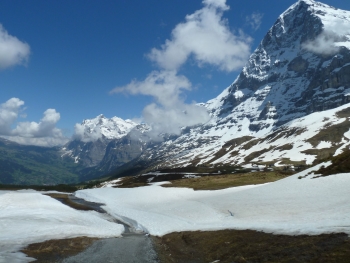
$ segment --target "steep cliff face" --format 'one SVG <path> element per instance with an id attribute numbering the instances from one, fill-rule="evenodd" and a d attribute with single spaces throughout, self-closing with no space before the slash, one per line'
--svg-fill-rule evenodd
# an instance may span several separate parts
<path id="1" fill-rule="evenodd" d="M 176 139 L 165 141 L 158 149 L 147 149 L 142 155 L 141 159 L 145 160 L 154 159 L 154 166 L 177 166 L 198 165 L 224 163 L 242 164 L 259 160 L 259 156 L 266 155 L 278 146 L 290 151 L 294 148 L 293 144 L 287 147 L 285 141 L 280 145 L 258 147 L 247 157 L 239 145 L 244 145 L 248 149 L 270 135 L 292 129 L 289 122 L 298 120 L 306 126 L 299 129 L 306 129 L 309 122 L 303 122 L 302 118 L 309 115 L 334 109 L 350 102 L 350 12 L 337 9 L 312 0 L 300 0 L 289 8 L 280 16 L 261 42 L 235 81 L 216 98 L 209 101 L 205 105 L 212 117 L 209 122 L 199 127 L 184 130 L 183 134 Z M 311 146 L 307 150 L 309 155 L 315 158 L 310 158 L 308 162 L 314 160 L 318 154 L 312 151 L 316 146 Z M 305 162 L 305 156 L 296 151 L 300 156 L 293 159 Z M 323 130 L 326 124 L 333 125 L 327 121 L 318 129 Z M 272 160 L 283 160 L 282 156 L 275 156 Z M 282 138 L 288 135 L 281 133 Z M 339 111 L 345 110 L 339 107 Z M 289 140 L 291 144 L 295 143 Z"/>
<path id="2" fill-rule="evenodd" d="M 136 158 L 141 154 L 142 150 L 145 146 L 145 143 L 139 140 L 135 140 L 130 136 L 126 136 L 118 140 L 114 140 L 108 144 L 106 149 L 104 158 L 101 161 L 98 167 L 100 169 L 107 172 L 113 170 L 113 169 L 131 161 Z"/>
<path id="3" fill-rule="evenodd" d="M 215 117 L 213 123 L 223 123 L 246 118 L 250 121 L 249 130 L 255 132 L 265 129 L 270 130 L 274 127 L 315 111 L 321 111 L 339 106 L 350 101 L 348 96 L 350 84 L 348 73 L 350 69 L 350 61 L 349 42 L 350 30 L 339 35 L 335 32 L 337 24 L 341 23 L 345 27 L 350 28 L 350 12 L 335 9 L 324 4 L 309 0 L 298 2 L 292 6 L 279 17 L 274 25 L 268 32 L 259 46 L 251 56 L 248 62 L 235 82 L 217 98 L 208 102 L 207 106 Z M 329 40 L 324 40 L 322 36 L 327 36 Z"/>
<path id="4" fill-rule="evenodd" d="M 340 153 L 350 145 L 349 128 L 350 104 L 350 13 L 312 0 L 300 0 L 282 13 L 253 53 L 235 81 L 217 97 L 203 104 L 212 117 L 207 123 L 194 127 L 184 127 L 181 136 L 166 136 L 164 142 L 151 144 L 147 143 L 147 126 L 117 119 L 107 119 L 102 116 L 81 123 L 80 137 L 66 145 L 65 154 L 70 156 L 87 167 L 95 167 L 94 172 L 108 172 L 124 164 L 146 166 L 150 169 L 199 165 L 248 165 L 252 163 L 269 164 L 310 164 L 320 159 Z"/>

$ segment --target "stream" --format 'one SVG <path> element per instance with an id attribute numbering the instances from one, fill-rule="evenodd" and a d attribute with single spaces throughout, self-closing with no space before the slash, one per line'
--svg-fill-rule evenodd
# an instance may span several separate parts
<path id="1" fill-rule="evenodd" d="M 101 207 L 105 204 L 90 202 L 83 199 L 75 197 L 74 195 L 68 195 L 71 201 L 88 207 L 99 213 L 103 213 L 110 217 L 110 221 L 124 225 L 125 231 L 121 237 L 117 238 L 108 238 L 99 240 L 94 243 L 84 251 L 74 256 L 69 257 L 63 260 L 64 263 L 87 263 L 91 262 L 118 263 L 154 263 L 159 262 L 157 258 L 157 254 L 154 249 L 152 241 L 148 234 L 136 230 L 131 226 L 111 216 Z"/>

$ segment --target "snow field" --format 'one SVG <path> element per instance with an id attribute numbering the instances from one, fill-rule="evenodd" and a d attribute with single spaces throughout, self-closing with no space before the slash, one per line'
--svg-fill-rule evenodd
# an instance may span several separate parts
<path id="1" fill-rule="evenodd" d="M 331 163 L 324 163 L 282 180 L 269 184 L 231 188 L 217 191 L 196 191 L 186 188 L 163 188 L 158 185 L 127 189 L 109 188 L 84 190 L 78 191 L 76 195 L 89 201 L 101 202 L 107 204 L 104 208 L 115 217 L 132 219 L 142 228 L 151 234 L 160 236 L 171 232 L 193 230 L 246 229 L 251 229 L 280 234 L 316 234 L 336 232 L 344 232 L 350 234 L 350 174 L 341 174 L 313 179 L 311 174 L 301 179 L 297 178 L 303 177 L 313 170 L 318 170 L 321 165 L 327 165 Z"/>
<path id="2" fill-rule="evenodd" d="M 32 243 L 42 242 L 46 240 L 54 239 L 71 238 L 79 236 L 98 237 L 102 238 L 107 237 L 114 237 L 121 236 L 124 230 L 123 226 L 106 220 L 99 213 L 92 211 L 79 211 L 69 207 L 52 198 L 35 191 L 0 191 L 0 262 L 27 262 L 31 260 L 24 255 L 17 251 Z"/>

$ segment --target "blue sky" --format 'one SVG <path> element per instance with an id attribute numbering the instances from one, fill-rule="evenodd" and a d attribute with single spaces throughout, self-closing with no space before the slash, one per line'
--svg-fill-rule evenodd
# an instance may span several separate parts
<path id="1" fill-rule="evenodd" d="M 62 142 L 74 133 L 74 125 L 85 119 L 95 117 L 101 113 L 110 118 L 116 116 L 126 119 L 143 118 L 147 120 L 147 115 L 151 110 L 155 112 L 170 109 L 174 105 L 180 103 L 186 111 L 191 113 L 193 102 L 204 102 L 215 97 L 234 81 L 248 55 L 253 51 L 280 14 L 296 1 L 286 0 L 255 1 L 251 0 L 121 0 L 117 1 L 55 0 L 50 1 L 42 0 L 31 1 L 13 0 L 1 0 L 0 5 L 0 14 L 1 34 L 8 37 L 8 45 L 21 51 L 20 55 L 11 58 L 11 50 L 2 53 L 0 44 L 0 54 L 8 54 L 8 60 L 2 63 L 6 56 L 0 57 L 0 103 L 3 109 L 0 115 L 9 114 L 6 118 L 0 121 L 0 136 L 17 136 L 18 142 L 53 145 Z M 226 53 L 211 52 L 206 49 L 204 53 L 199 52 L 198 45 L 203 45 L 206 41 L 183 42 L 187 38 L 179 24 L 186 25 L 190 20 L 185 16 L 193 14 L 205 16 L 204 10 L 214 6 L 214 13 L 233 40 L 228 49 L 233 50 L 240 45 L 231 61 L 223 61 Z M 145 91 L 145 81 L 153 71 L 155 78 L 159 78 L 163 70 L 175 72 L 175 76 L 165 76 L 169 80 L 178 81 L 177 75 L 185 78 L 184 88 L 175 87 L 174 92 L 164 97 L 152 93 L 161 91 L 162 87 L 155 91 Z M 342 0 L 323 0 L 324 3 L 343 9 L 350 10 L 350 2 Z M 176 46 L 183 43 L 189 51 L 182 56 L 178 56 Z M 4 108 L 16 108 L 15 116 L 10 116 L 11 110 L 6 112 Z M 177 41 L 174 40 L 174 29 L 178 29 Z M 175 56 L 169 53 L 172 47 L 175 51 Z M 193 124 L 181 121 L 180 125 Z M 201 115 L 194 109 L 193 115 Z M 212 26 L 204 23 L 200 26 Z M 169 115 L 163 114 L 165 120 Z"/>

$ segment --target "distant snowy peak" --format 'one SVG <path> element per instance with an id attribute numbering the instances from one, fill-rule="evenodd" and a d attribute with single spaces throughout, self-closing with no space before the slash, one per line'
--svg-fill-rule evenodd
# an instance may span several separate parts
<path id="1" fill-rule="evenodd" d="M 99 138 L 105 138 L 109 140 L 116 139 L 123 137 L 128 134 L 131 130 L 137 126 L 138 124 L 128 119 L 124 120 L 118 117 L 107 118 L 101 114 L 95 118 L 89 119 L 84 120 L 80 126 L 83 130 L 84 138 L 86 139 L 90 137 Z"/>

